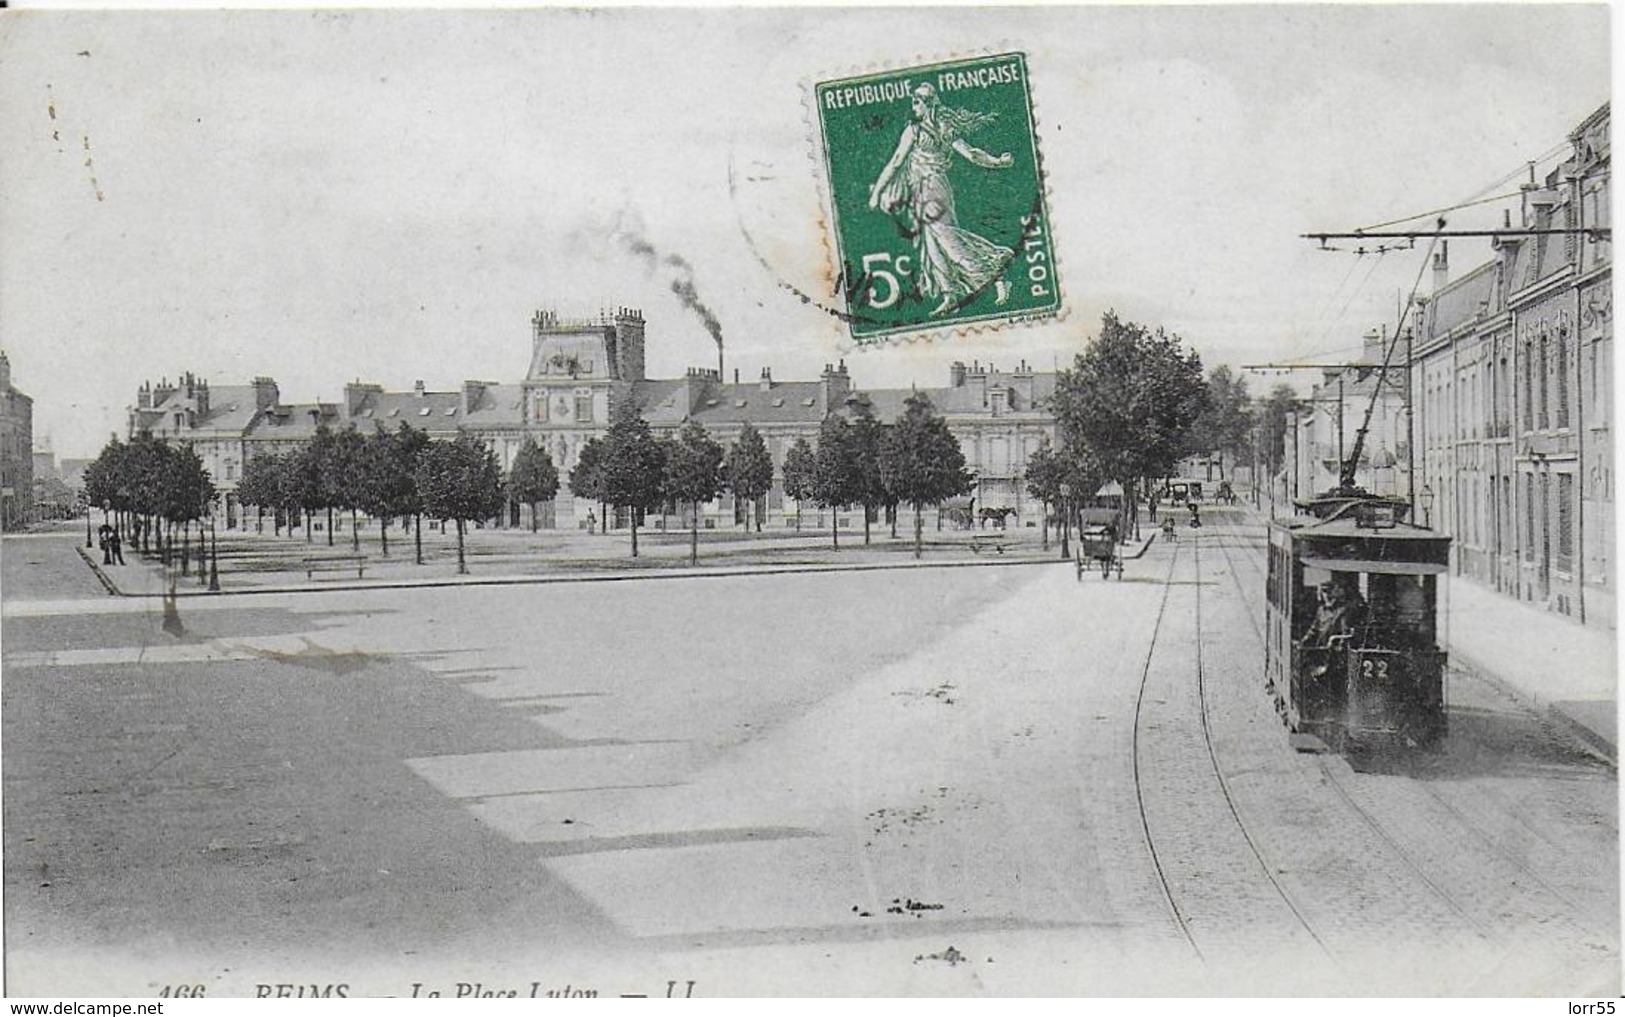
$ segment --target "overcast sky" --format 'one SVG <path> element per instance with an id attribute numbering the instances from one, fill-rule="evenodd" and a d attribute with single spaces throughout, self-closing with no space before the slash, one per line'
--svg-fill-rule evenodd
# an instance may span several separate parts
<path id="1" fill-rule="evenodd" d="M 10 12 L 0 17 L 0 338 L 18 387 L 35 398 L 35 447 L 49 438 L 59 456 L 94 456 L 143 381 L 193 371 L 219 386 L 272 375 L 288 401 L 337 400 L 347 380 L 447 389 L 467 378 L 517 382 L 527 367 L 533 310 L 640 306 L 648 319 L 648 374 L 667 377 L 717 359 L 705 327 L 627 242 L 636 238 L 692 264 L 692 283 L 724 327 L 729 375 L 807 378 L 843 355 L 859 386 L 944 385 L 952 359 L 1063 366 L 1095 330 L 1104 309 L 1179 333 L 1209 364 L 1350 356 L 1366 328 L 1388 324 L 1422 264 L 1422 249 L 1379 256 L 1319 252 L 1298 233 L 1358 228 L 1517 188 L 1529 160 L 1560 158 L 1566 133 L 1610 96 L 1609 15 L 1604 5 L 1021 9 L 251 12 Z M 1065 301 L 1064 320 L 953 339 L 848 350 L 840 323 L 790 290 L 827 294 L 825 236 L 804 97 L 807 84 L 853 71 L 1015 49 L 1027 52 Z M 1453 228 L 1498 224 L 1505 201 L 1450 216 Z M 1456 273 L 1488 259 L 1487 244 L 1458 241 L 1450 251 Z"/>

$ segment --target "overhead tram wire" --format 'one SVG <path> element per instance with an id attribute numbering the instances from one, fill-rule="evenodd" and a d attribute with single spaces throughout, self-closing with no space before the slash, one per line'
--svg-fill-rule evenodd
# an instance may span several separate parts
<path id="1" fill-rule="evenodd" d="M 1467 201 L 1454 205 L 1417 214 L 1386 222 L 1357 228 L 1356 232 L 1367 232 L 1379 230 L 1417 219 L 1440 216 L 1441 214 L 1479 205 L 1519 197 L 1518 191 Z"/>
<path id="2" fill-rule="evenodd" d="M 1353 302 L 1368 285 L 1372 276 L 1381 262 L 1383 253 L 1379 253 L 1373 260 L 1364 277 L 1351 292 L 1336 316 L 1329 321 L 1318 340 L 1317 344 L 1325 341 L 1336 326 L 1340 324 Z"/>
<path id="3" fill-rule="evenodd" d="M 1414 234 L 1381 234 L 1376 231 L 1413 220 L 1475 206 L 1518 197 L 1519 192 L 1484 197 L 1485 192 L 1496 189 L 1564 152 L 1570 143 L 1565 139 L 1491 183 L 1478 189 L 1460 203 L 1431 211 L 1419 213 L 1382 223 L 1358 228 L 1352 233 L 1335 234 L 1325 233 L 1304 234 L 1304 238 L 1320 240 L 1320 250 L 1347 254 L 1349 248 L 1332 246 L 1327 243 L 1328 238 L 1363 239 L 1360 234 L 1371 234 L 1371 239 L 1406 239 L 1406 244 L 1381 244 L 1369 249 L 1363 245 L 1352 252 L 1358 255 L 1373 253 L 1381 254 L 1391 250 L 1414 248 L 1415 238 L 1423 235 L 1436 236 L 1419 232 Z M 1507 233 L 1503 231 L 1484 231 L 1485 236 Z"/>
<path id="4" fill-rule="evenodd" d="M 1313 320 L 1319 320 L 1327 313 L 1342 293 L 1344 288 L 1354 273 L 1359 264 L 1359 259 L 1350 262 L 1348 270 L 1333 292 L 1326 300 L 1321 308 L 1317 310 Z"/>

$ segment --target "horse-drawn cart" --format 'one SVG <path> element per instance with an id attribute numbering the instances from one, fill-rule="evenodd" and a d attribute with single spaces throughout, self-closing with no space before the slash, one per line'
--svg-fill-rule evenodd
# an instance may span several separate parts
<path id="1" fill-rule="evenodd" d="M 1114 570 L 1120 580 L 1124 570 L 1124 562 L 1118 543 L 1118 516 L 1115 510 L 1086 509 L 1081 517 L 1076 557 L 1077 576 L 1080 580 L 1086 570 L 1099 569 L 1103 578 L 1109 579 Z"/>

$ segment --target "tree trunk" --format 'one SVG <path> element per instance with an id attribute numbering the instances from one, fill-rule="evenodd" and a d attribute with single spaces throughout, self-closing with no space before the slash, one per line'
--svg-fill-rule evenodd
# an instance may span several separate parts
<path id="1" fill-rule="evenodd" d="M 416 564 L 423 565 L 421 526 L 422 513 L 414 514 L 415 531 Z"/>
<path id="2" fill-rule="evenodd" d="M 307 543 L 313 542 L 313 534 L 311 522 L 312 518 L 312 512 L 308 509 L 303 510 L 304 522 L 304 526 Z"/>
<path id="3" fill-rule="evenodd" d="M 915 503 L 915 558 L 919 560 L 922 556 L 922 542 L 923 516 L 922 505 L 919 503 Z"/>
<path id="4" fill-rule="evenodd" d="M 359 529 L 357 521 L 357 509 L 351 508 L 352 520 L 352 548 L 354 552 L 359 553 Z"/>
<path id="5" fill-rule="evenodd" d="M 638 523 L 636 511 L 633 509 L 630 514 L 631 536 L 631 556 L 634 558 L 638 557 Z"/>
<path id="6" fill-rule="evenodd" d="M 186 576 L 190 575 L 190 519 L 182 523 L 182 534 L 183 532 L 181 559 L 181 575 Z"/>
<path id="7" fill-rule="evenodd" d="M 608 513 L 608 507 L 607 502 L 599 502 L 600 514 L 600 535 L 607 535 Z"/>
<path id="8" fill-rule="evenodd" d="M 796 520 L 796 529 L 798 533 L 801 532 L 802 526 L 802 509 L 800 499 L 797 499 Z"/>
<path id="9" fill-rule="evenodd" d="M 838 550 L 839 546 L 838 539 L 838 510 L 835 506 L 831 506 L 832 545 L 834 550 Z"/>
<path id="10" fill-rule="evenodd" d="M 530 502 L 531 512 L 531 529 L 533 534 L 537 533 L 539 523 L 538 519 L 539 511 L 539 502 Z"/>
<path id="11" fill-rule="evenodd" d="M 458 570 L 459 574 L 467 574 L 467 571 L 464 548 L 464 520 L 460 518 L 455 520 L 457 537 L 458 565 Z"/>
<path id="12" fill-rule="evenodd" d="M 692 502 L 691 529 L 691 547 L 690 566 L 697 566 L 697 541 L 698 519 L 698 500 Z"/>
<path id="13" fill-rule="evenodd" d="M 333 508 L 329 506 L 326 508 L 327 522 L 326 528 L 327 532 L 327 543 L 330 547 L 334 545 L 334 521 Z"/>
<path id="14" fill-rule="evenodd" d="M 256 522 L 256 534 L 263 534 L 263 506 L 256 506 L 257 517 Z"/>
<path id="15" fill-rule="evenodd" d="M 1062 499 L 1061 507 L 1060 559 L 1064 561 L 1071 558 L 1069 543 L 1070 534 L 1071 512 L 1069 499 Z"/>
<path id="16" fill-rule="evenodd" d="M 387 532 L 388 522 L 388 517 L 380 517 L 379 520 L 382 554 L 387 557 L 389 553 Z"/>
<path id="17" fill-rule="evenodd" d="M 870 508 L 866 503 L 863 508 L 864 520 L 864 544 L 867 546 L 871 544 L 870 514 Z"/>
<path id="18" fill-rule="evenodd" d="M 1049 503 L 1046 501 L 1041 501 L 1042 550 L 1047 551 L 1049 546 Z"/>
<path id="19" fill-rule="evenodd" d="M 891 539 L 897 539 L 898 505 L 893 504 L 890 508 L 889 513 L 890 533 Z"/>

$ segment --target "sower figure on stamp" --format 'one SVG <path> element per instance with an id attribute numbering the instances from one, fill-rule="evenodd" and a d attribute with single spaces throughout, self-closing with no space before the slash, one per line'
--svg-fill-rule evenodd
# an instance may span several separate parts
<path id="1" fill-rule="evenodd" d="M 956 302 L 982 291 L 991 281 L 996 287 L 996 304 L 1003 305 L 1009 297 L 1010 283 L 1001 277 L 1015 253 L 957 225 L 953 191 L 947 176 L 954 152 L 983 169 L 1011 168 L 1015 160 L 1008 151 L 996 157 L 967 143 L 963 136 L 995 120 L 995 114 L 973 112 L 944 106 L 932 85 L 923 83 L 914 90 L 912 103 L 913 121 L 904 128 L 896 150 L 870 189 L 868 205 L 890 214 L 906 214 L 907 226 L 914 236 L 920 295 L 941 298 L 933 316 L 950 310 Z"/>

